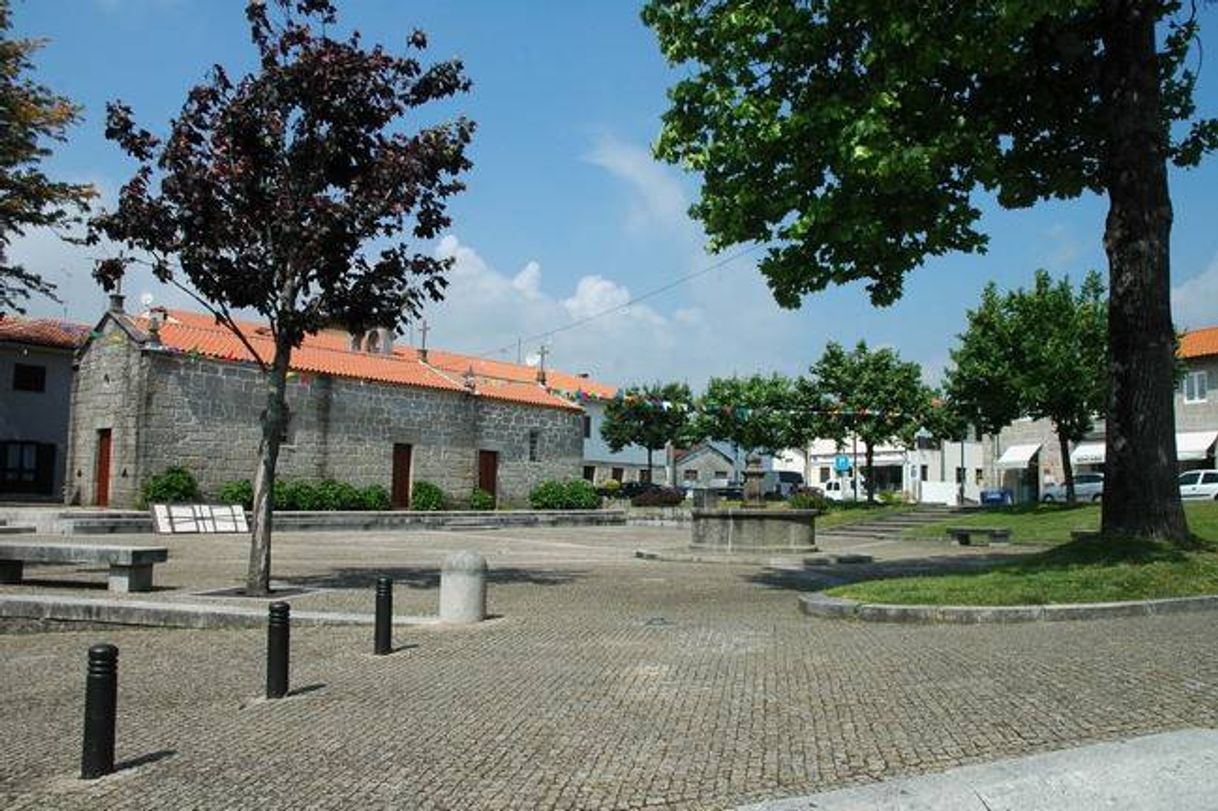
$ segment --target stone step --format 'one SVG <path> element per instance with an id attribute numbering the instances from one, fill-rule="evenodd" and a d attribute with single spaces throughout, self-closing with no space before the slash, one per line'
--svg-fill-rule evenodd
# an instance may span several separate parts
<path id="1" fill-rule="evenodd" d="M 7 522 L 0 522 L 0 535 L 6 535 L 29 534 L 36 532 L 36 528 L 32 526 L 24 526 L 8 525 Z"/>

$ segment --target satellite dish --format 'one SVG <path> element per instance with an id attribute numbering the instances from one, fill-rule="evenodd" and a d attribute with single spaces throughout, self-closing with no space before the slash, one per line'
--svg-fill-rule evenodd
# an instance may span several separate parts
<path id="1" fill-rule="evenodd" d="M 152 293 L 148 292 L 144 292 L 140 297 L 140 301 L 144 308 L 148 308 L 152 305 L 154 301 L 154 297 Z"/>
<path id="2" fill-rule="evenodd" d="M 526 365 L 533 367 L 534 366 L 538 366 L 540 362 L 540 356 L 536 354 L 531 354 L 526 357 L 525 361 Z"/>

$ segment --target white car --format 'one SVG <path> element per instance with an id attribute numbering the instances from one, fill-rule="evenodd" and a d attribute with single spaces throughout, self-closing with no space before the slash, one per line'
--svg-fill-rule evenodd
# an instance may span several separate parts
<path id="1" fill-rule="evenodd" d="M 841 478 L 828 480 L 819 485 L 826 498 L 833 501 L 856 501 L 853 478 Z M 866 487 L 865 480 L 860 476 L 858 484 L 857 500 L 861 501 L 866 499 Z"/>
<path id="2" fill-rule="evenodd" d="M 1179 475 L 1178 480 L 1181 498 L 1187 500 L 1218 500 L 1218 470 L 1194 470 L 1185 472 Z"/>
<path id="3" fill-rule="evenodd" d="M 1104 482 L 1104 473 L 1081 473 L 1074 476 L 1075 496 L 1077 501 L 1102 501 Z M 1046 486 L 1043 490 L 1041 498 L 1042 502 L 1065 502 L 1067 498 L 1066 484 Z"/>

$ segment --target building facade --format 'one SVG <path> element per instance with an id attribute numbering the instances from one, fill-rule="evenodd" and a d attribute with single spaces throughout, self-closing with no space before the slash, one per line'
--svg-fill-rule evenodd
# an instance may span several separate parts
<path id="1" fill-rule="evenodd" d="M 1174 395 L 1177 456 L 1175 462 L 1178 470 L 1215 468 L 1215 446 L 1218 439 L 1218 392 L 1213 388 L 1218 382 L 1218 327 L 1210 327 L 1185 333 L 1181 339 L 1179 354 L 1184 373 Z M 987 448 L 987 471 L 993 486 L 1011 490 L 1018 502 L 1038 501 L 1045 485 L 1065 483 L 1062 447 L 1049 420 L 1021 419 L 1004 428 Z M 1105 458 L 1105 424 L 1098 414 L 1092 429 L 1082 441 L 1070 444 L 1068 452 L 1073 472 L 1102 472 Z"/>
<path id="2" fill-rule="evenodd" d="M 287 396 L 290 417 L 276 470 L 284 478 L 335 479 L 361 486 L 380 484 L 391 490 L 395 507 L 406 507 L 414 481 L 434 482 L 459 504 L 478 486 L 493 493 L 502 505 L 522 504 L 539 481 L 578 477 L 582 459 L 582 409 L 539 384 L 494 378 L 471 370 L 461 376 L 433 365 L 411 347 L 395 347 L 387 334 L 363 343 L 337 331 L 311 336 L 293 353 Z M 194 474 L 205 494 L 214 494 L 225 482 L 252 477 L 257 461 L 266 391 L 265 378 L 237 337 L 205 315 L 165 311 L 134 317 L 113 309 L 102 320 L 79 355 L 72 395 L 65 501 L 75 504 L 129 506 L 136 504 L 144 481 L 168 467 L 181 464 Z M 269 356 L 269 334 L 256 324 L 241 326 L 247 341 Z"/>
<path id="3" fill-rule="evenodd" d="M 88 327 L 63 321 L 5 316 L 0 322 L 0 484 L 0 498 L 11 500 L 56 500 L 62 492 L 67 449 L 69 405 L 74 351 L 87 338 Z"/>

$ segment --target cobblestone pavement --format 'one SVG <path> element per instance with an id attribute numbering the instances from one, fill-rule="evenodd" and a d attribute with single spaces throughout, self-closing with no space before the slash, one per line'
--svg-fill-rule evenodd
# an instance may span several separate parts
<path id="1" fill-rule="evenodd" d="M 472 628 L 398 628 L 395 655 L 372 657 L 370 628 L 293 628 L 292 698 L 261 702 L 264 632 L 143 629 L 0 633 L 0 808 L 466 808 L 713 809 L 1087 742 L 1179 728 L 1218 726 L 1218 636 L 1210 614 L 1011 626 L 904 626 L 809 620 L 797 614 L 794 597 L 807 580 L 755 567 L 644 562 L 628 558 L 634 546 L 678 537 L 672 531 L 619 529 L 353 535 L 349 540 L 280 538 L 276 576 L 332 587 L 290 601 L 370 602 L 372 577 L 387 566 L 401 581 L 395 597 L 399 613 L 431 613 L 435 604 L 434 570 L 450 548 L 479 548 L 499 573 L 490 586 L 490 609 L 500 617 Z M 100 640 L 120 646 L 118 773 L 95 782 L 78 781 L 85 649 Z M 176 548 L 164 578 L 172 597 L 196 577 L 229 586 L 243 564 L 243 547 L 223 541 L 203 554 Z"/>

